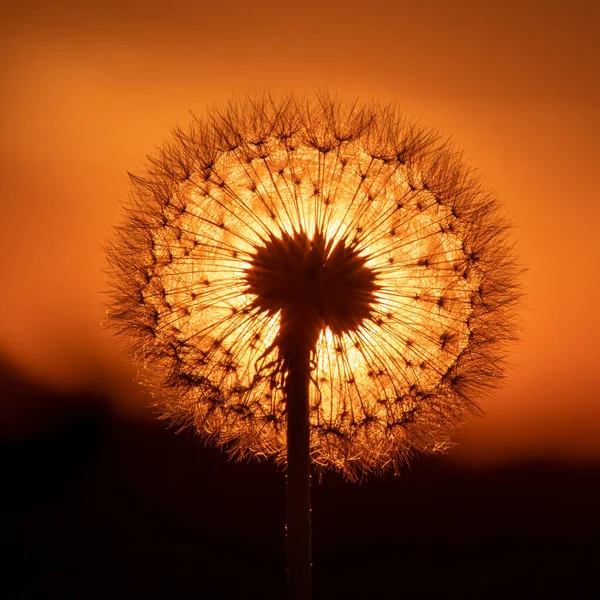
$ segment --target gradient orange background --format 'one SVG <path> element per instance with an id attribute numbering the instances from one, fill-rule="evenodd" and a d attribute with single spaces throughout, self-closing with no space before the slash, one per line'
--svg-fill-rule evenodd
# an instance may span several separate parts
<path id="1" fill-rule="evenodd" d="M 94 388 L 110 395 L 119 411 L 140 420 L 154 418 L 145 408 L 148 399 L 134 383 L 135 371 L 109 331 L 103 330 L 104 244 L 110 229 L 122 218 L 119 200 L 127 197 L 127 171 L 139 169 L 143 157 L 166 137 L 171 127 L 190 122 L 190 110 L 200 115 L 206 106 L 241 92 L 327 89 L 344 98 L 393 102 L 452 137 L 483 172 L 511 215 L 526 274 L 522 342 L 512 350 L 512 369 L 503 389 L 484 402 L 487 418 L 468 421 L 453 456 L 465 461 L 502 461 L 510 459 L 596 460 L 600 458 L 598 255 L 600 214 L 598 192 L 600 99 L 598 27 L 600 11 L 596 2 L 416 2 L 409 5 L 393 1 L 326 2 L 310 0 L 291 7 L 272 0 L 257 3 L 227 2 L 210 7 L 209 3 L 91 2 L 25 2 L 3 10 L 0 45 L 2 84 L 0 154 L 1 237 L 0 242 L 0 342 L 4 358 L 31 377 L 61 389 Z M 50 419 L 54 408 L 34 399 L 27 405 L 4 407 L 2 432 L 19 434 L 39 425 L 38 413 Z"/>

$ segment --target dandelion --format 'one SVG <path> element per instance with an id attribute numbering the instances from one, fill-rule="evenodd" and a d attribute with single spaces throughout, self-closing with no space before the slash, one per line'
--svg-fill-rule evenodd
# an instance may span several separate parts
<path id="1" fill-rule="evenodd" d="M 505 343 L 513 338 L 518 271 L 506 221 L 492 197 L 454 149 L 389 106 L 347 104 L 321 96 L 314 103 L 289 96 L 281 100 L 265 97 L 230 103 L 184 131 L 177 129 L 140 176 L 132 176 L 133 192 L 125 224 L 118 231 L 109 250 L 113 291 L 108 318 L 133 341 L 133 352 L 151 384 L 159 388 L 157 403 L 165 417 L 228 449 L 235 456 L 273 457 L 288 466 L 288 503 L 307 504 L 308 485 L 292 489 L 292 471 L 297 467 L 308 480 L 309 461 L 319 469 L 334 468 L 353 481 L 367 471 L 398 470 L 414 453 L 443 451 L 466 413 L 479 413 L 478 398 L 502 377 Z M 288 535 L 308 524 L 297 525 L 288 504 Z"/>

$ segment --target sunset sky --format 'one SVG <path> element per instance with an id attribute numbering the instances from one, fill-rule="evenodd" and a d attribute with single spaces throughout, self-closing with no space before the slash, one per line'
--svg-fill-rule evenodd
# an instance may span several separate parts
<path id="1" fill-rule="evenodd" d="M 148 410 L 149 397 L 136 382 L 136 371 L 105 321 L 105 245 L 113 227 L 121 221 L 129 188 L 127 171 L 136 172 L 175 126 L 185 126 L 212 105 L 245 93 L 327 90 L 342 99 L 393 103 L 451 138 L 505 206 L 524 269 L 521 342 L 511 347 L 506 383 L 481 403 L 487 417 L 468 419 L 448 457 L 415 460 L 401 477 L 372 477 L 363 485 L 348 484 L 335 474 L 312 486 L 315 590 L 318 598 L 395 597 L 382 594 L 392 582 L 413 597 L 533 598 L 541 590 L 579 598 L 588 580 L 597 588 L 597 565 L 592 559 L 600 530 L 600 377 L 598 140 L 600 136 L 600 3 L 592 1 L 450 1 L 342 0 L 196 2 L 35 0 L 3 4 L 0 26 L 0 373 L 2 388 L 3 489 L 0 528 L 10 547 L 9 578 L 0 580 L 0 595 L 9 598 L 166 598 L 195 592 L 198 597 L 279 599 L 284 583 L 284 477 L 271 464 L 232 464 L 222 451 L 204 447 L 191 435 L 175 435 Z M 3 593 L 8 580 L 18 592 Z"/>
<path id="2" fill-rule="evenodd" d="M 500 461 L 513 457 L 600 458 L 600 419 L 598 351 L 600 324 L 596 309 L 599 290 L 597 274 L 599 209 L 597 182 L 600 84 L 595 76 L 599 56 L 596 34 L 599 12 L 595 3 L 445 2 L 311 2 L 286 7 L 280 2 L 177 4 L 153 2 L 21 3 L 10 8 L 2 23 L 2 135 L 0 142 L 2 201 L 0 332 L 3 358 L 30 377 L 62 390 L 99 388 L 109 394 L 119 410 L 140 419 L 152 418 L 144 407 L 148 400 L 134 384 L 135 368 L 125 360 L 110 331 L 103 329 L 105 279 L 103 246 L 111 229 L 122 217 L 120 201 L 128 195 L 127 171 L 139 170 L 143 159 L 177 125 L 183 126 L 213 103 L 248 91 L 303 92 L 326 89 L 346 99 L 375 99 L 396 104 L 451 137 L 482 172 L 515 223 L 514 235 L 525 267 L 522 342 L 511 350 L 511 369 L 504 388 L 483 404 L 488 417 L 468 422 L 454 455 L 468 461 Z M 26 432 L 28 411 L 15 406 L 5 427 Z"/>

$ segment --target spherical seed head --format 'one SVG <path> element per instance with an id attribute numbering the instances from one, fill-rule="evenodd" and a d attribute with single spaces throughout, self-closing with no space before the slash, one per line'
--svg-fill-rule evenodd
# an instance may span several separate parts
<path id="1" fill-rule="evenodd" d="M 322 97 L 311 103 L 290 96 L 278 102 L 270 98 L 250 99 L 213 112 L 186 132 L 176 131 L 142 177 L 133 177 L 133 194 L 128 216 L 109 251 L 114 296 L 108 313 L 116 326 L 131 335 L 137 358 L 147 367 L 148 380 L 161 388 L 155 393 L 163 414 L 242 455 L 273 456 L 285 461 L 286 404 L 282 386 L 295 347 L 311 353 L 311 445 L 314 464 L 338 469 L 351 479 L 364 471 L 400 465 L 415 451 L 434 452 L 445 448 L 466 411 L 477 412 L 476 399 L 502 375 L 503 347 L 513 338 L 515 305 L 519 295 L 518 274 L 506 224 L 495 202 L 455 152 L 435 136 L 387 107 L 348 105 Z"/>

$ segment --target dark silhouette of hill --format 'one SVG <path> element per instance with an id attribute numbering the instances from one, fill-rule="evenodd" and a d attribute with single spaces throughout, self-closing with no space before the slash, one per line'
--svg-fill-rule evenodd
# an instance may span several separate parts
<path id="1" fill-rule="evenodd" d="M 32 383 L 6 364 L 1 367 L 3 406 L 45 407 L 36 427 L 18 427 L 17 410 L 12 413 L 13 432 L 3 440 L 1 522 L 6 556 L 0 594 L 7 598 L 157 598 L 191 596 L 202 598 L 282 598 L 284 590 L 284 474 L 270 463 L 231 463 L 220 450 L 204 447 L 190 434 L 176 435 L 159 422 L 150 425 L 125 421 L 111 410 L 109 400 L 92 391 L 63 395 Z M 525 463 L 485 469 L 460 466 L 447 457 L 417 459 L 401 477 L 371 477 L 361 485 L 346 483 L 333 473 L 313 485 L 314 598 L 485 598 L 588 597 L 587 589 L 595 589 L 596 554 L 600 533 L 600 465 Z"/>

